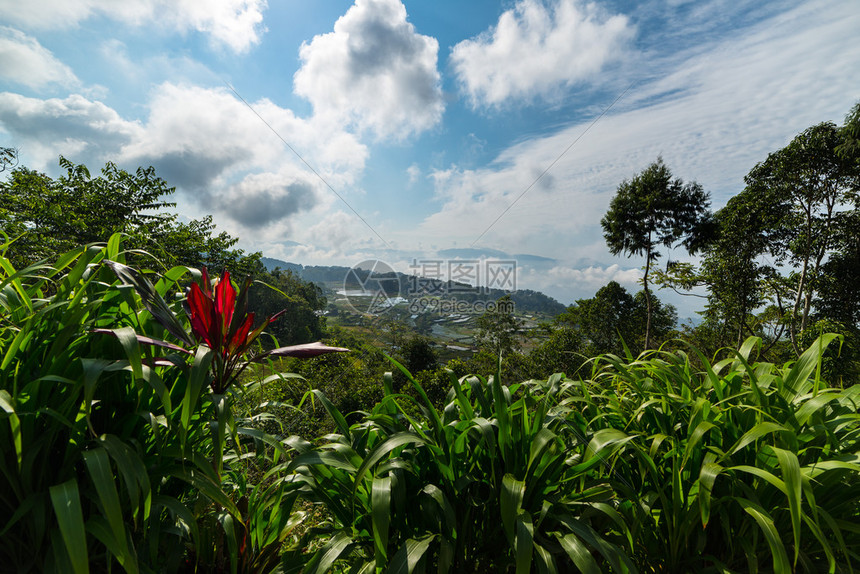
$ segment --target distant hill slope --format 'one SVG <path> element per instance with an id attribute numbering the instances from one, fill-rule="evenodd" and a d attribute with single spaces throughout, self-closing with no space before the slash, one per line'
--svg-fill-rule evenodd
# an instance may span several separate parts
<path id="1" fill-rule="evenodd" d="M 448 289 L 447 292 L 458 291 L 455 296 L 457 299 L 473 301 L 479 299 L 496 300 L 509 293 L 517 309 L 522 312 L 538 312 L 555 315 L 564 311 L 566 307 L 555 299 L 538 291 L 523 289 L 510 293 L 501 289 L 484 289 L 480 293 L 466 292 L 462 289 Z M 304 280 L 320 284 L 342 283 L 352 268 L 341 266 L 308 266 L 287 262 L 272 258 L 264 257 L 260 259 L 268 271 L 278 268 L 293 272 Z M 406 297 L 407 286 L 413 281 L 415 277 L 398 272 L 397 275 L 403 288 L 401 293 Z M 422 283 L 439 286 L 439 290 L 444 291 L 446 286 L 454 285 L 461 287 L 465 284 L 444 282 L 437 280 L 429 280 L 423 279 Z M 389 293 L 390 297 L 397 293 Z"/>

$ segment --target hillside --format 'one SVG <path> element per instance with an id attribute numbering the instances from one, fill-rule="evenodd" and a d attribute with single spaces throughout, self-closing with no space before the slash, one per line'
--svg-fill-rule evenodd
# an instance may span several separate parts
<path id="1" fill-rule="evenodd" d="M 408 302 L 422 297 L 427 298 L 428 293 L 448 295 L 442 298 L 468 302 L 485 301 L 495 301 L 506 295 L 510 295 L 517 311 L 524 313 L 539 313 L 550 316 L 554 316 L 564 311 L 567 307 L 555 299 L 538 291 L 523 289 L 511 292 L 501 289 L 490 288 L 474 289 L 471 285 L 457 282 L 423 278 L 398 272 L 387 278 L 381 285 L 389 298 L 404 297 Z M 278 268 L 291 271 L 304 280 L 316 283 L 322 287 L 327 296 L 336 295 L 346 289 L 355 289 L 364 286 L 370 275 L 369 271 L 339 266 L 306 266 L 263 256 L 261 260 L 269 271 Z M 411 287 L 420 282 L 421 288 L 420 293 L 413 293 Z"/>

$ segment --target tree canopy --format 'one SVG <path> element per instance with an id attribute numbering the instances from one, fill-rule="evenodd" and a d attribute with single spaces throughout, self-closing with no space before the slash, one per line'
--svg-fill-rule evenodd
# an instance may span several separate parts
<path id="1" fill-rule="evenodd" d="M 167 199 L 176 190 L 155 174 L 154 167 L 139 168 L 133 173 L 119 168 L 113 163 L 106 164 L 99 176 L 93 177 L 87 167 L 60 157 L 60 166 L 66 170 L 66 175 L 54 179 L 45 174 L 23 167 L 14 168 L 7 180 L 0 182 L 0 227 L 13 241 L 7 256 L 17 265 L 26 265 L 69 250 L 76 246 L 105 241 L 114 233 L 121 232 L 128 236 L 125 244 L 128 248 L 146 251 L 164 266 L 187 265 L 196 267 L 205 266 L 215 270 L 227 269 L 243 275 L 260 273 L 263 269 L 259 253 L 249 254 L 233 247 L 238 240 L 225 232 L 217 233 L 211 217 L 183 222 L 175 214 L 167 211 L 176 205 Z"/>
<path id="2" fill-rule="evenodd" d="M 673 178 L 670 170 L 659 157 L 654 163 L 630 180 L 626 180 L 619 186 L 606 214 L 601 221 L 607 246 L 613 255 L 621 254 L 644 256 L 646 260 L 643 284 L 646 307 L 645 349 L 650 347 L 650 325 L 653 311 L 648 280 L 651 266 L 660 256 L 659 247 L 671 248 L 679 242 L 691 253 L 699 252 L 707 244 L 713 226 L 709 210 L 710 202 L 709 194 L 696 182 L 684 183 L 681 179 Z"/>

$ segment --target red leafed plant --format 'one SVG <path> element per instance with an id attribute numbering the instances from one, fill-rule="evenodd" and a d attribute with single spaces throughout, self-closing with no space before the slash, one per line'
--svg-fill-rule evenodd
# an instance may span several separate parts
<path id="1" fill-rule="evenodd" d="M 108 263 L 123 283 L 132 285 L 140 295 L 145 306 L 166 330 L 188 345 L 203 344 L 213 351 L 210 370 L 212 377 L 209 385 L 214 393 L 223 394 L 249 365 L 272 356 L 287 356 L 306 358 L 334 352 L 349 352 L 345 348 L 325 346 L 319 342 L 283 347 L 257 353 L 247 358 L 254 343 L 268 325 L 282 315 L 284 310 L 263 320 L 260 325 L 252 329 L 256 315 L 247 311 L 248 294 L 251 280 L 247 277 L 238 293 L 232 283 L 229 272 L 224 272 L 220 280 L 211 281 L 206 268 L 202 269 L 201 285 L 193 282 L 187 296 L 187 310 L 191 325 L 192 338 L 152 285 L 139 273 L 122 264 L 110 261 Z M 139 341 L 189 353 L 188 349 L 139 335 Z M 97 330 L 102 333 L 110 330 Z"/>

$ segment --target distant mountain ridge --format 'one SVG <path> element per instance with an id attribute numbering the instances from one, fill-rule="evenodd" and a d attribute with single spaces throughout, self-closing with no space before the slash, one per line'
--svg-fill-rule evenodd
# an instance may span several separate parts
<path id="1" fill-rule="evenodd" d="M 430 291 L 446 291 L 452 294 L 452 298 L 475 301 L 480 298 L 485 298 L 489 300 L 496 300 L 509 294 L 517 309 L 522 312 L 539 312 L 551 315 L 556 315 L 566 310 L 566 306 L 555 299 L 538 291 L 523 289 L 512 292 L 500 289 L 490 288 L 481 289 L 479 293 L 471 292 L 467 289 L 462 289 L 467 284 L 422 278 L 422 283 L 431 287 Z M 294 273 L 304 280 L 316 283 L 343 283 L 353 268 L 342 266 L 307 266 L 300 264 L 287 262 L 274 258 L 262 257 L 261 261 L 267 270 L 271 271 L 277 268 Z M 415 280 L 414 276 L 396 272 L 400 285 L 408 285 Z M 449 289 L 452 285 L 461 289 Z M 389 296 L 396 296 L 398 293 L 389 293 Z"/>

